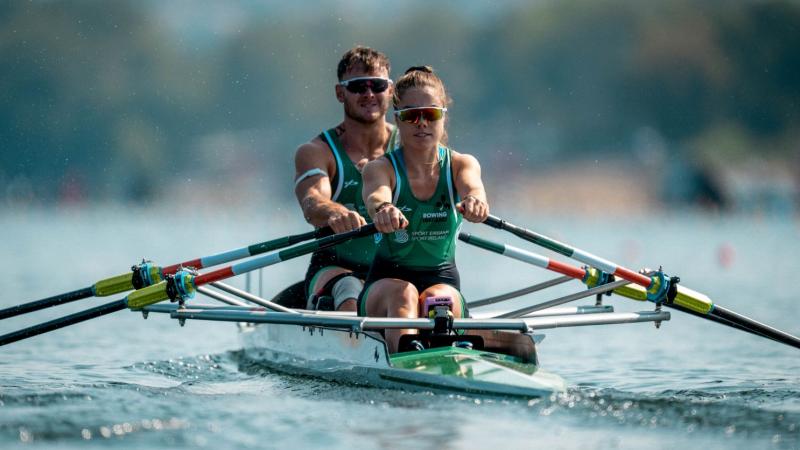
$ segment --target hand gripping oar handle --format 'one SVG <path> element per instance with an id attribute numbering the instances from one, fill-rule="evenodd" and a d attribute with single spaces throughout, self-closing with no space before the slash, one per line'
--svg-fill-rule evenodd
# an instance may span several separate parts
<path id="1" fill-rule="evenodd" d="M 643 275 L 592 254 L 523 228 L 521 228 L 495 216 L 491 215 L 483 222 L 490 226 L 507 231 L 523 239 L 554 251 L 641 286 L 646 290 L 645 296 L 647 300 L 654 301 L 668 305 L 677 305 L 706 317 L 712 316 L 728 322 L 753 330 L 755 334 L 760 334 L 790 346 L 800 348 L 800 338 L 791 335 L 759 322 L 716 305 L 705 295 L 679 285 L 673 285 L 670 290 L 670 283 L 661 271 L 652 276 Z"/>
<path id="2" fill-rule="evenodd" d="M 155 284 L 163 280 L 166 275 L 170 275 L 185 267 L 190 267 L 198 269 L 268 252 L 309 240 L 330 236 L 333 232 L 330 227 L 324 227 L 305 233 L 283 237 L 234 250 L 191 260 L 161 268 L 148 263 L 144 263 L 133 267 L 133 271 L 101 280 L 88 287 L 0 310 L 0 320 L 72 302 L 91 297 L 104 297 Z"/>
<path id="3" fill-rule="evenodd" d="M 191 296 L 198 286 L 297 257 L 353 239 L 375 233 L 375 226 L 370 224 L 353 231 L 324 237 L 308 243 L 273 253 L 248 261 L 205 274 L 196 276 L 184 270 L 179 271 L 174 275 L 159 283 L 131 293 L 125 298 L 93 308 L 0 336 L 0 346 L 4 345 L 118 311 L 126 308 L 137 309 L 169 299 L 181 300 L 185 296 Z"/>

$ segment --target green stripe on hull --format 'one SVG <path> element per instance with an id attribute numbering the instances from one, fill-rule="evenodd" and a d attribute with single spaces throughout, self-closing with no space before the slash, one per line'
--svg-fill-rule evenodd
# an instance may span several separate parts
<path id="1" fill-rule="evenodd" d="M 411 386 L 464 393 L 536 397 L 548 395 L 565 390 L 564 381 L 559 377 L 541 370 L 532 362 L 526 362 L 516 357 L 489 352 L 451 347 L 441 347 L 420 351 L 399 353 L 390 357 L 391 366 L 402 371 L 380 374 L 381 379 Z M 408 375 L 403 375 L 403 371 L 408 371 Z"/>
<path id="2" fill-rule="evenodd" d="M 444 391 L 460 394 L 491 395 L 515 395 L 510 393 L 502 393 L 497 390 L 489 390 L 477 388 L 465 388 L 428 382 L 412 380 L 407 378 L 397 377 L 385 374 L 381 374 L 380 377 L 382 380 L 400 384 L 412 386 L 418 388 L 422 388 L 431 390 Z M 552 392 L 544 392 L 544 395 L 548 395 Z"/>

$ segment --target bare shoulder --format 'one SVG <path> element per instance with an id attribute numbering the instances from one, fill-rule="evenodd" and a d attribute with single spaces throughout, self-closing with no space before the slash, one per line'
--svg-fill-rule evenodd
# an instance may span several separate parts
<path id="1" fill-rule="evenodd" d="M 368 162 L 364 167 L 362 173 L 364 177 L 370 176 L 374 176 L 385 173 L 387 174 L 393 172 L 391 164 L 386 156 L 382 156 L 374 160 Z"/>
<path id="2" fill-rule="evenodd" d="M 299 146 L 295 153 L 295 167 L 298 174 L 314 168 L 324 169 L 329 173 L 335 167 L 335 161 L 332 154 L 329 150 L 327 144 L 318 136 L 310 141 Z"/>
<path id="3" fill-rule="evenodd" d="M 477 159 L 473 156 L 469 154 L 456 152 L 457 151 L 451 151 L 451 158 L 454 170 L 471 169 L 475 168 L 480 169 L 480 164 Z"/>
<path id="4" fill-rule="evenodd" d="M 320 154 L 330 154 L 327 145 L 318 135 L 311 140 L 303 144 L 298 147 L 295 153 L 296 157 L 312 157 L 317 156 Z"/>

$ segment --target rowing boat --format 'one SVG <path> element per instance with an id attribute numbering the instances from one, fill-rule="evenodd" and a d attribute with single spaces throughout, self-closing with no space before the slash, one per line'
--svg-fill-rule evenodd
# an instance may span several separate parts
<path id="1" fill-rule="evenodd" d="M 521 290 L 469 303 L 473 317 L 453 320 L 445 317 L 417 318 L 358 317 L 348 314 L 298 309 L 299 291 L 290 287 L 270 301 L 227 285 L 221 281 L 376 232 L 374 225 L 335 235 L 323 230 L 286 237 L 164 267 L 141 263 L 128 273 L 101 280 L 91 286 L 0 311 L 0 320 L 93 296 L 104 296 L 136 289 L 124 298 L 0 336 L 1 346 L 125 309 L 141 312 L 146 317 L 151 313 L 167 313 L 182 325 L 188 321 L 207 320 L 237 323 L 246 358 L 276 369 L 354 383 L 383 387 L 485 395 L 539 397 L 561 393 L 567 388 L 564 379 L 540 368 L 536 347 L 543 338 L 540 331 L 552 328 L 650 322 L 658 326 L 671 318 L 664 306 L 800 349 L 800 338 L 716 305 L 711 299 L 680 284 L 680 278 L 667 276 L 661 269 L 635 271 L 491 216 L 484 223 L 589 265 L 578 267 L 461 232 L 460 241 L 563 275 Z M 497 315 L 482 313 L 480 308 L 576 279 L 587 286 L 575 293 Z M 381 333 L 388 329 L 415 329 L 420 333 L 412 336 L 425 342 L 425 349 L 390 354 Z M 603 296 L 613 294 L 654 305 L 653 310 L 637 312 L 615 312 L 611 306 L 603 304 Z M 222 302 L 225 306 L 200 304 L 190 301 L 197 293 Z M 197 270 L 250 256 L 254 258 L 200 274 Z M 563 304 L 594 296 L 595 305 L 566 308 Z M 259 256 L 253 256 L 283 247 L 287 248 Z M 167 299 L 178 304 L 164 304 Z"/>
<path id="2" fill-rule="evenodd" d="M 230 304 L 229 306 L 195 305 L 184 307 L 173 305 L 153 305 L 142 309 L 143 313 L 167 313 L 183 323 L 188 320 L 211 320 L 237 323 L 244 355 L 247 360 L 265 367 L 294 374 L 309 375 L 339 382 L 378 387 L 490 396 L 546 397 L 566 391 L 566 382 L 559 376 L 539 367 L 537 346 L 545 337 L 533 331 L 547 328 L 641 322 L 661 322 L 670 319 L 668 312 L 615 313 L 610 305 L 551 308 L 516 319 L 479 318 L 455 319 L 451 330 L 437 334 L 435 321 L 428 319 L 405 319 L 357 317 L 352 313 L 279 309 L 277 304 L 218 282 L 214 287 L 264 306 L 253 307 L 207 289 L 203 293 Z M 390 328 L 417 328 L 427 335 L 410 335 L 425 342 L 425 349 L 390 354 L 380 331 Z M 462 334 L 453 334 L 452 330 L 464 330 Z"/>
<path id="3" fill-rule="evenodd" d="M 537 362 L 534 335 L 530 333 L 500 331 L 483 333 L 484 341 L 492 344 L 481 349 L 455 347 L 451 345 L 393 354 L 389 354 L 386 343 L 378 332 L 353 332 L 346 328 L 315 326 L 299 326 L 291 324 L 261 324 L 241 327 L 240 339 L 247 358 L 267 367 L 299 374 L 316 376 L 335 381 L 379 387 L 483 395 L 541 397 L 564 391 L 567 386 L 562 378 L 540 369 Z"/>
<path id="4" fill-rule="evenodd" d="M 297 313 L 315 318 L 321 326 L 272 323 L 259 325 L 245 322 L 240 326 L 240 339 L 247 359 L 268 367 L 297 374 L 317 376 L 335 381 L 379 387 L 488 395 L 538 397 L 566 391 L 566 383 L 562 378 L 539 368 L 536 346 L 544 337 L 526 329 L 522 332 L 510 332 L 506 330 L 471 330 L 469 334 L 455 335 L 427 335 L 426 349 L 390 354 L 380 331 L 359 331 L 365 324 L 360 318 L 358 324 L 343 322 L 342 318 L 355 319 L 355 313 L 312 312 L 295 309 Z M 276 295 L 271 303 L 297 306 L 305 303 L 297 284 Z M 326 323 L 318 320 L 325 317 L 332 318 Z M 285 319 L 291 322 L 294 317 L 290 314 Z M 234 295 L 242 292 L 228 289 Z"/>
<path id="5" fill-rule="evenodd" d="M 314 312 L 310 311 L 270 312 L 266 308 L 197 306 L 182 308 L 171 305 L 156 305 L 143 309 L 145 313 L 168 313 L 178 320 L 217 320 L 237 323 L 244 357 L 250 363 L 287 373 L 312 376 L 338 382 L 382 388 L 493 396 L 544 397 L 566 391 L 566 383 L 562 378 L 539 367 L 535 344 L 545 337 L 528 331 L 488 330 L 471 330 L 469 334 L 442 336 L 437 340 L 450 343 L 419 350 L 390 354 L 385 341 L 379 332 L 363 329 L 369 322 L 351 315 Z M 462 342 L 468 340 L 474 346 L 465 348 L 452 345 L 455 340 Z M 380 326 L 398 326 L 402 321 L 392 324 L 385 322 Z"/>

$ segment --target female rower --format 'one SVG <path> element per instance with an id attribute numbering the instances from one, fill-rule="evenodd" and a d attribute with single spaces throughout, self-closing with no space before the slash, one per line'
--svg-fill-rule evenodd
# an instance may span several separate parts
<path id="1" fill-rule="evenodd" d="M 449 101 L 443 82 L 430 67 L 411 67 L 395 84 L 394 104 L 396 121 L 402 143 L 402 147 L 368 163 L 363 172 L 363 194 L 367 210 L 381 234 L 375 236 L 379 240 L 376 253 L 359 300 L 359 316 L 415 318 L 422 316 L 426 299 L 430 297 L 449 297 L 452 301 L 452 311 L 455 317 L 466 317 L 466 307 L 460 292 L 460 278 L 455 263 L 455 249 L 458 230 L 463 218 L 472 222 L 482 222 L 490 214 L 478 161 L 470 155 L 458 153 L 446 147 L 445 115 Z M 414 333 L 415 329 L 386 330 L 385 336 L 390 353 L 398 351 L 400 336 Z"/>

